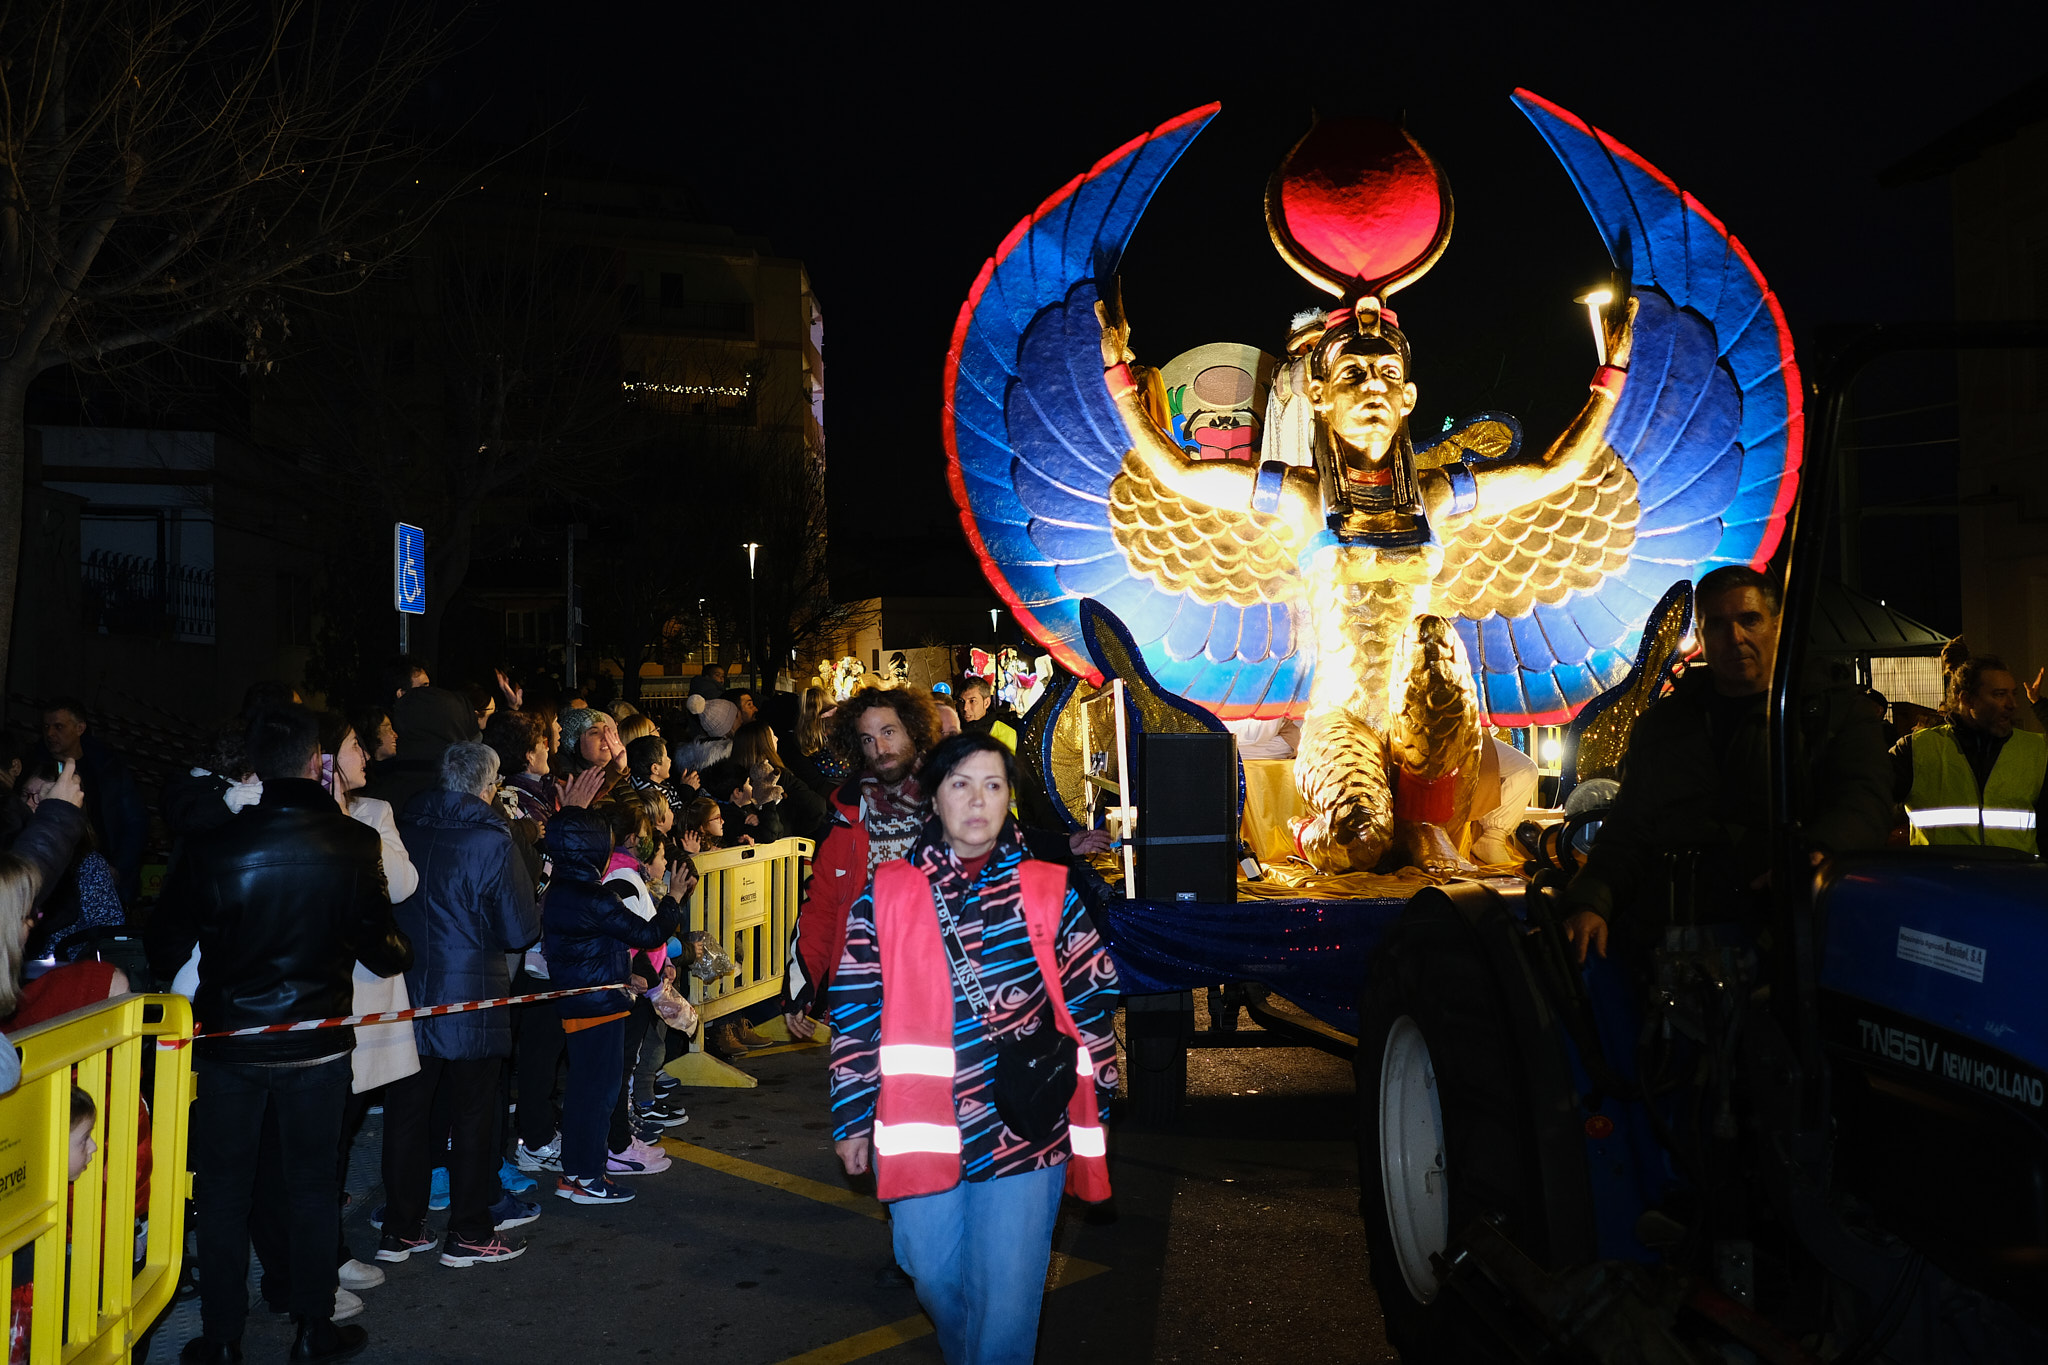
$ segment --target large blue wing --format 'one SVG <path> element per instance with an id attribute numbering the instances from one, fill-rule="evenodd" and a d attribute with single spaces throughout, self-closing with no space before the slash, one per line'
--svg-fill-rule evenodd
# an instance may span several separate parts
<path id="1" fill-rule="evenodd" d="M 1802 391 L 1788 327 L 1776 297 L 1748 253 L 1706 209 L 1638 154 L 1555 105 L 1523 89 L 1513 96 L 1569 173 L 1638 305 L 1629 372 L 1605 436 L 1637 478 L 1642 520 L 1629 562 L 1595 590 L 1521 617 L 1458 622 L 1487 708 L 1495 724 L 1559 723 L 1628 674 L 1647 616 L 1669 585 L 1727 563 L 1762 567 L 1778 546 L 1795 493 L 1803 445 Z"/>
<path id="2" fill-rule="evenodd" d="M 1079 601 L 1096 598 L 1126 627 L 1159 686 L 1224 717 L 1287 715 L 1306 697 L 1311 664 L 1285 604 L 1203 604 L 1134 576 L 1109 531 L 1108 496 L 1129 441 L 1102 375 L 1097 281 L 1112 274 L 1143 209 L 1173 163 L 1221 107 L 1213 104 L 1191 111 L 1124 145 L 1057 192 L 1012 231 L 983 269 L 960 312 L 946 367 L 944 429 L 952 486 L 965 531 L 990 581 L 1027 631 L 1069 671 L 1101 681 L 1081 641 Z"/>

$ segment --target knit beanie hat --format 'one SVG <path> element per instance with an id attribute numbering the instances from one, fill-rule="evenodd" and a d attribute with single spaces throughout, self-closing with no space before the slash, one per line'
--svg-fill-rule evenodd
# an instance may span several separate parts
<path id="1" fill-rule="evenodd" d="M 700 719 L 701 724 L 707 736 L 714 738 L 723 738 L 730 735 L 739 723 L 739 710 L 733 702 L 720 698 L 707 701 Z"/>
<path id="2" fill-rule="evenodd" d="M 562 733 L 561 745 L 564 752 L 575 752 L 584 734 L 610 717 L 598 709 L 585 707 L 566 710 L 559 714 Z"/>

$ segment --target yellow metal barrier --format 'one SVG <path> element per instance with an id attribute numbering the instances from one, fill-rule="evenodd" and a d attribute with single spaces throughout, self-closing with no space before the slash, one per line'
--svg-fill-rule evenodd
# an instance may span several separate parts
<path id="1" fill-rule="evenodd" d="M 706 1027 L 725 1016 L 764 1000 L 778 998 L 782 991 L 789 948 L 801 899 L 802 866 L 814 853 L 813 840 L 793 837 L 766 844 L 724 849 L 692 857 L 701 879 L 688 905 L 688 931 L 705 931 L 733 958 L 737 971 L 709 984 L 685 973 L 689 997 Z M 666 1070 L 688 1085 L 751 1087 L 755 1079 L 703 1052 L 701 1034 L 689 1053 L 670 1063 Z"/>
<path id="2" fill-rule="evenodd" d="M 193 1089 L 189 1046 L 159 1046 L 158 1039 L 191 1039 L 190 1002 L 174 995 L 128 995 L 59 1017 L 8 1038 L 23 1054 L 20 1088 L 0 1098 L 0 1266 L 32 1246 L 33 1284 L 27 1360 L 68 1365 L 127 1362 L 134 1344 L 175 1294 L 184 1237 L 184 1209 L 191 1188 L 186 1159 L 187 1118 Z M 71 1096 L 74 1083 L 92 1096 L 97 1109 L 93 1137 L 100 1151 L 67 1191 Z M 148 1092 L 152 1131 L 146 1242 L 140 1246 L 134 1221 L 140 1112 L 146 1051 L 154 1055 L 154 1078 Z"/>

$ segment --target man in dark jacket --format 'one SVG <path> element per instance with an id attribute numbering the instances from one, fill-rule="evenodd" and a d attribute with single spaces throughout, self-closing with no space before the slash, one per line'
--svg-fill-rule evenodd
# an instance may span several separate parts
<path id="1" fill-rule="evenodd" d="M 692 680 L 688 695 L 704 697 L 708 701 L 723 697 L 726 678 L 726 670 L 722 665 L 715 663 L 704 665 L 697 677 Z"/>
<path id="2" fill-rule="evenodd" d="M 415 1007 L 505 997 L 510 983 L 504 954 L 529 947 L 541 936 L 531 877 L 518 854 L 510 826 L 492 801 L 498 785 L 497 752 L 479 742 L 449 744 L 441 758 L 441 788 L 415 797 L 399 820 L 401 838 L 420 880 L 416 892 L 395 908 L 396 918 L 415 948 L 406 988 Z M 524 1253 L 524 1238 L 499 1238 L 492 1206 L 500 1200 L 494 1114 L 504 1062 L 511 1052 L 510 1007 L 504 1006 L 414 1021 L 421 1070 L 390 1085 L 386 1098 L 383 1171 L 388 1203 L 377 1259 L 397 1263 L 434 1245 L 425 1227 L 431 1170 L 437 1163 L 431 1112 L 437 1089 L 448 1093 L 454 1148 L 448 1159 L 451 1209 L 440 1261 L 452 1267 L 506 1261 Z M 512 1217 L 531 1221 L 523 1204 Z"/>
<path id="3" fill-rule="evenodd" d="M 657 948 L 681 928 L 681 915 L 672 901 L 656 904 L 651 918 L 642 919 L 603 880 L 613 846 L 610 826 L 601 814 L 569 807 L 549 821 L 546 843 L 554 870 L 543 909 L 545 955 L 552 989 L 621 985 L 628 979 L 631 950 Z M 621 990 L 605 990 L 555 1001 L 567 1038 L 568 1080 L 562 1108 L 561 1172 L 555 1193 L 580 1205 L 630 1202 L 633 1193 L 607 1180 L 607 1134 L 625 1073 L 624 1023 L 633 1002 Z"/>
<path id="4" fill-rule="evenodd" d="M 1777 650 L 1781 597 L 1777 585 L 1750 569 L 1728 565 L 1704 576 L 1695 593 L 1706 667 L 1688 669 L 1671 695 L 1656 702 L 1635 724 L 1626 753 L 1620 789 L 1603 821 L 1585 865 L 1566 893 L 1566 930 L 1581 961 L 1588 946 L 1605 956 L 1611 923 L 1652 933 L 1651 913 L 1671 890 L 1701 918 L 1762 924 L 1769 866 L 1767 701 Z M 1853 688 L 1818 686 L 1806 690 L 1799 704 L 1800 824 L 1812 856 L 1883 847 L 1892 819 L 1891 774 L 1881 725 Z"/>
<path id="5" fill-rule="evenodd" d="M 41 719 L 44 745 L 52 756 L 77 769 L 84 787 L 86 814 L 100 842 L 100 850 L 115 870 L 116 883 L 124 906 L 132 906 L 139 896 L 141 863 L 147 834 L 147 812 L 130 768 L 124 758 L 90 731 L 84 706 L 73 699 L 60 699 L 47 706 Z"/>
<path id="6" fill-rule="evenodd" d="M 189 837 L 150 923 L 146 941 L 153 969 L 168 979 L 198 945 L 202 950 L 194 1012 L 206 1031 L 234 1030 L 344 1016 L 351 1013 L 355 961 L 386 977 L 409 967 L 412 949 L 391 916 L 375 830 L 348 817 L 322 785 L 318 723 L 309 711 L 291 706 L 268 709 L 253 719 L 246 752 L 264 787 L 262 799 L 219 827 Z M 351 1077 L 352 1029 L 344 1027 L 202 1040 L 195 1051 L 198 1093 L 189 1128 L 200 1202 L 199 1251 L 203 1335 L 186 1344 L 183 1362 L 236 1362 L 247 1311 L 248 1231 L 259 1145 L 267 1114 L 274 1118 L 289 1182 L 291 1311 L 299 1326 L 292 1359 L 331 1360 L 360 1350 L 367 1333 L 357 1324 L 334 1325 L 340 1190 L 335 1159 Z"/>
<path id="7" fill-rule="evenodd" d="M 423 792 L 439 790 L 441 756 L 451 744 L 479 739 L 475 713 L 464 696 L 446 689 L 421 684 L 404 693 L 388 710 L 397 740 L 396 756 L 377 765 L 375 774 L 362 790 L 362 794 L 388 802 L 395 815 L 402 816 L 412 798 Z"/>

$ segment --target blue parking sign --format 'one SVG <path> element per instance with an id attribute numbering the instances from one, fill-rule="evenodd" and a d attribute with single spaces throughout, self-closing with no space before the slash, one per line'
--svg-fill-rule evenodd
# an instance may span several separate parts
<path id="1" fill-rule="evenodd" d="M 425 614 L 425 549 L 423 528 L 398 522 L 395 526 L 394 551 L 394 605 L 399 612 L 407 614 Z"/>

